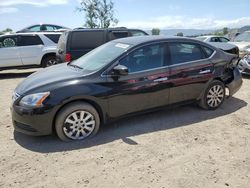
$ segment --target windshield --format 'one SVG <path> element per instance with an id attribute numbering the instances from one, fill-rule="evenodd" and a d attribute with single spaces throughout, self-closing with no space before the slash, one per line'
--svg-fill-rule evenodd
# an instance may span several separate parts
<path id="1" fill-rule="evenodd" d="M 132 45 L 128 44 L 113 42 L 109 42 L 95 49 L 78 59 L 72 62 L 70 65 L 79 67 L 83 69 L 87 72 L 90 73 L 95 72 L 99 70 L 108 64 L 113 60 L 118 57 L 130 48 L 131 48 Z"/>
<path id="2" fill-rule="evenodd" d="M 234 40 L 236 42 L 250 42 L 250 32 L 245 32 L 237 36 Z"/>

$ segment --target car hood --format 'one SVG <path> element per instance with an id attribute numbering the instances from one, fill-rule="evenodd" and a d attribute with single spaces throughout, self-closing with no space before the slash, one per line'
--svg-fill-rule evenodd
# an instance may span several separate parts
<path id="1" fill-rule="evenodd" d="M 41 70 L 37 72 L 32 74 L 29 76 L 19 84 L 15 90 L 15 92 L 21 95 L 28 92 L 33 89 L 45 86 L 56 83 L 70 80 L 79 78 L 84 76 L 83 72 L 77 69 L 70 67 L 65 63 L 63 64 L 55 65 Z"/>
<path id="2" fill-rule="evenodd" d="M 250 42 L 230 42 L 228 43 L 233 44 L 237 46 L 239 46 L 237 47 L 241 50 L 243 50 L 245 47 L 250 46 Z"/>

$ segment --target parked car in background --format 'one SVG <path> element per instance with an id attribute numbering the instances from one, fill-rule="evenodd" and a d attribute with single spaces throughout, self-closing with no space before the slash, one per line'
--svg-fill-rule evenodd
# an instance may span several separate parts
<path id="1" fill-rule="evenodd" d="M 233 42 L 230 42 L 230 43 L 238 46 L 239 48 L 239 55 L 241 59 L 238 64 L 240 71 L 244 74 L 250 74 L 250 31 L 246 31 L 246 32 L 240 34 L 235 38 Z"/>
<path id="2" fill-rule="evenodd" d="M 35 32 L 50 32 L 54 31 L 54 32 L 58 31 L 56 32 L 61 32 L 65 31 L 70 30 L 69 28 L 62 26 L 51 24 L 39 24 L 35 25 L 32 25 L 25 28 L 16 32 L 16 33 L 20 33 Z"/>
<path id="3" fill-rule="evenodd" d="M 107 42 L 115 39 L 133 36 L 143 36 L 148 35 L 147 33 L 141 30 L 135 29 L 129 29 L 122 27 L 123 28 L 119 28 L 97 29 L 77 29 L 65 32 L 60 38 L 57 48 L 57 58 L 58 62 L 66 62 L 74 60 L 89 52 L 95 48 Z"/>
<path id="4" fill-rule="evenodd" d="M 220 49 L 228 53 L 234 54 L 238 56 L 236 57 L 239 57 L 239 49 L 236 45 L 228 43 L 224 43 L 212 42 L 208 42 L 210 45 L 215 46 L 215 47 Z"/>
<path id="5" fill-rule="evenodd" d="M 167 106 L 197 102 L 203 109 L 214 110 L 221 106 L 225 98 L 225 88 L 229 89 L 229 95 L 232 95 L 239 90 L 242 84 L 242 79 L 239 70 L 235 67 L 237 56 L 232 54 L 226 53 L 206 43 L 186 38 L 169 38 L 162 36 L 143 36 L 139 37 L 128 37 L 111 41 L 95 49 L 89 53 L 74 61 L 53 66 L 33 74 L 17 86 L 13 94 L 12 117 L 15 130 L 30 135 L 49 135 L 55 130 L 60 138 L 65 141 L 76 140 L 82 140 L 97 133 L 101 125 L 118 118 L 144 111 L 154 110 Z"/>
<path id="6" fill-rule="evenodd" d="M 61 33 L 19 33 L 15 34 L 4 35 L 0 36 L 0 70 L 13 69 L 27 68 L 34 67 L 47 67 L 53 65 L 57 63 L 56 58 L 56 46 L 59 39 Z"/>
<path id="7" fill-rule="evenodd" d="M 206 36 L 202 36 L 196 37 L 196 39 L 204 42 L 229 42 L 230 40 L 228 38 L 220 36 L 213 35 L 210 35 Z"/>

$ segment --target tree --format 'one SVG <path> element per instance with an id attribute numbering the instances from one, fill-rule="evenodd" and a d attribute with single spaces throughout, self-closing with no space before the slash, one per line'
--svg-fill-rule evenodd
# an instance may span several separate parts
<path id="1" fill-rule="evenodd" d="M 0 31 L 0 35 L 7 33 L 11 33 L 13 30 L 9 28 L 4 29 L 6 30 Z"/>
<path id="2" fill-rule="evenodd" d="M 229 32 L 227 27 L 224 27 L 223 30 L 223 35 L 227 35 Z"/>
<path id="3" fill-rule="evenodd" d="M 175 35 L 178 36 L 183 37 L 184 36 L 182 32 L 179 32 Z"/>
<path id="4" fill-rule="evenodd" d="M 153 36 L 154 35 L 159 35 L 160 33 L 160 29 L 158 28 L 153 28 L 151 32 Z"/>
<path id="5" fill-rule="evenodd" d="M 114 16 L 114 4 L 112 0 L 106 1 L 108 0 L 83 0 L 80 2 L 80 6 L 77 10 L 85 12 L 86 22 L 85 20 L 85 25 L 86 27 L 95 28 L 107 28 L 111 26 L 112 25 L 116 25 L 118 22 L 118 18 L 117 20 Z"/>

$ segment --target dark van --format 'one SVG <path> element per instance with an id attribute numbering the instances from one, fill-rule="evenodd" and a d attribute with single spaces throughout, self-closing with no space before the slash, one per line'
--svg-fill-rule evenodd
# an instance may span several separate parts
<path id="1" fill-rule="evenodd" d="M 141 30 L 136 29 L 118 28 L 109 28 L 107 29 L 80 29 L 68 31 L 61 35 L 61 36 L 58 43 L 57 50 L 57 60 L 59 63 L 72 61 L 73 60 L 77 59 L 95 48 L 107 42 L 115 39 L 128 37 L 133 36 L 143 36 L 148 35 L 147 33 Z"/>

